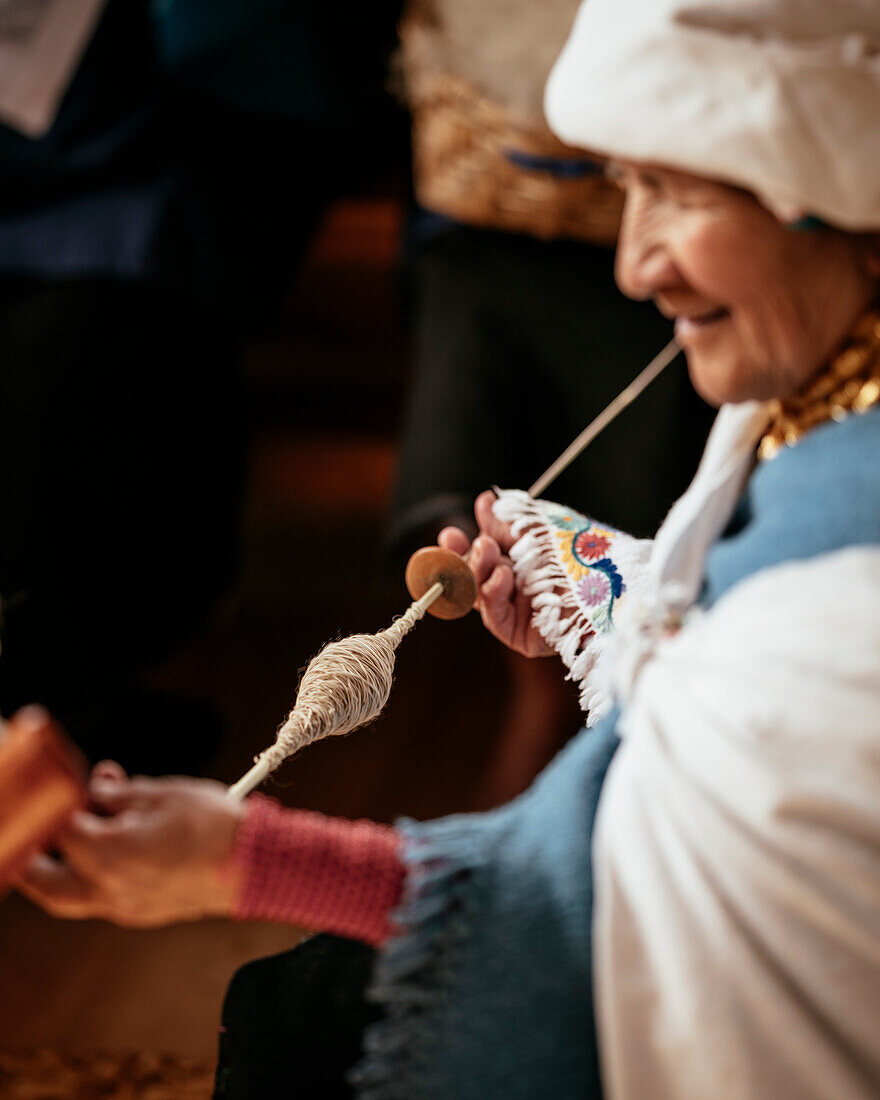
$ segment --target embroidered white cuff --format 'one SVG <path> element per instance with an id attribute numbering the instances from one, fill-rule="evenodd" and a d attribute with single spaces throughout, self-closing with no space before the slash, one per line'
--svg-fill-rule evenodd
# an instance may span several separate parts
<path id="1" fill-rule="evenodd" d="M 532 623 L 547 643 L 558 652 L 580 690 L 580 705 L 587 714 L 587 725 L 593 725 L 611 707 L 611 700 L 597 673 L 602 638 L 612 631 L 615 613 L 628 594 L 645 588 L 652 541 L 638 539 L 557 503 L 533 499 L 519 490 L 500 490 L 494 508 L 495 516 L 510 525 L 515 540 L 510 555 L 519 590 L 532 598 Z"/>

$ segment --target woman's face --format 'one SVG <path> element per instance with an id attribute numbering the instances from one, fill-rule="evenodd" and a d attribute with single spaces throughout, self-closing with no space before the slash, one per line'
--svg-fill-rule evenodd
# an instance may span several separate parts
<path id="1" fill-rule="evenodd" d="M 625 294 L 636 299 L 652 298 L 664 315 L 675 320 L 675 336 L 685 351 L 695 389 L 712 404 L 789 396 L 829 359 L 854 319 L 878 293 L 877 248 L 873 239 L 830 230 L 798 231 L 785 227 L 748 192 L 666 169 L 622 163 L 612 169 L 627 196 L 616 260 L 616 281 Z"/>

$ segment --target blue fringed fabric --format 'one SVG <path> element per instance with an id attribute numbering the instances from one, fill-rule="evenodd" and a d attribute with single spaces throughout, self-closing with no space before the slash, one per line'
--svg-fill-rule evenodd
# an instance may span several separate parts
<path id="1" fill-rule="evenodd" d="M 428 823 L 403 822 L 409 877 L 408 893 L 395 919 L 406 931 L 387 945 L 381 957 L 371 995 L 386 1007 L 386 1018 L 367 1031 L 365 1057 L 352 1079 L 362 1100 L 533 1100 L 538 1095 L 586 1100 L 600 1095 L 592 1000 L 590 927 L 592 904 L 590 837 L 602 781 L 618 742 L 613 715 L 592 730 L 581 732 L 522 797 L 488 814 L 455 816 Z"/>

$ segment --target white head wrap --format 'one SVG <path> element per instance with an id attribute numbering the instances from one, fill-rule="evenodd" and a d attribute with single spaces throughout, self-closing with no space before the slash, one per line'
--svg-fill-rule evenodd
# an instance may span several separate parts
<path id="1" fill-rule="evenodd" d="M 546 87 L 545 109 L 551 129 L 566 143 L 617 158 L 663 165 L 747 188 L 785 220 L 806 212 L 848 230 L 880 229 L 880 0 L 585 0 Z"/>

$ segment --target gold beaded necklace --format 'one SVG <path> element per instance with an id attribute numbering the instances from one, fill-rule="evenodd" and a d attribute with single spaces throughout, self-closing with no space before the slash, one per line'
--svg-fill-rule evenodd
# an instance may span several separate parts
<path id="1" fill-rule="evenodd" d="M 783 401 L 776 401 L 771 421 L 758 447 L 758 460 L 766 460 L 776 454 L 783 446 L 794 446 L 806 432 L 829 419 L 842 420 L 852 413 L 862 413 L 880 402 L 880 309 L 876 305 L 862 315 L 848 334 L 841 348 L 823 370 L 798 394 Z"/>

